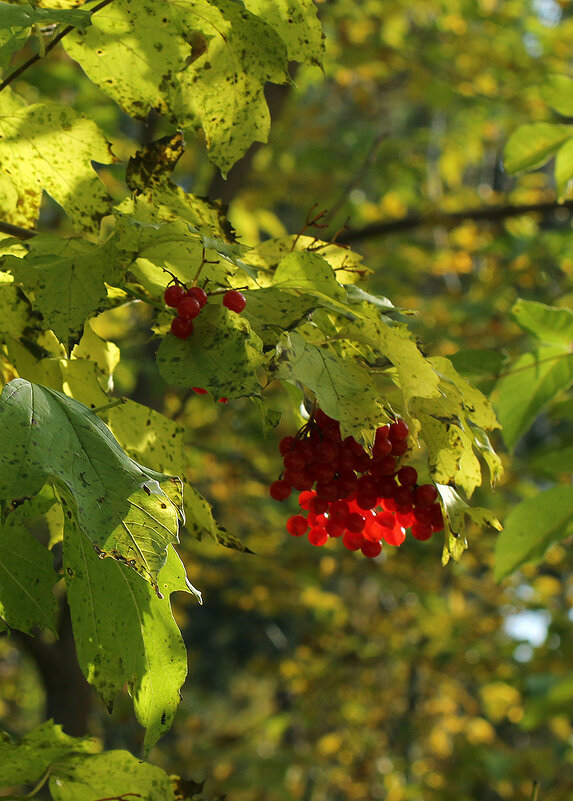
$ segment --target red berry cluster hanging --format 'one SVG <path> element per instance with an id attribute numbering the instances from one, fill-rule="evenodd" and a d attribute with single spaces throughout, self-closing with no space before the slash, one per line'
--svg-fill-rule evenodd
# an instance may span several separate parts
<path id="1" fill-rule="evenodd" d="M 193 332 L 195 319 L 207 302 L 208 298 L 207 293 L 201 287 L 193 286 L 188 289 L 182 284 L 177 283 L 168 285 L 164 293 L 164 301 L 167 306 L 176 309 L 177 315 L 171 322 L 171 331 L 177 338 L 186 339 Z M 246 306 L 246 297 L 237 290 L 228 290 L 223 297 L 223 305 L 230 310 L 240 314 Z"/>
<path id="2" fill-rule="evenodd" d="M 270 496 L 278 501 L 287 500 L 293 489 L 299 492 L 300 513 L 287 519 L 287 531 L 294 536 L 303 536 L 306 532 L 310 542 L 316 546 L 323 546 L 329 538 L 340 538 L 348 550 L 359 550 L 370 559 L 380 554 L 383 541 L 397 547 L 404 542 L 408 527 L 414 538 L 423 541 L 444 528 L 444 523 L 436 487 L 432 484 L 418 484 L 417 470 L 409 465 L 400 465 L 399 459 L 407 452 L 408 424 L 400 419 L 377 428 L 371 456 L 352 436 L 342 440 L 338 423 L 320 410 L 316 410 L 310 420 L 297 435 L 284 437 L 279 444 L 284 466 L 282 477 L 270 485 Z"/>

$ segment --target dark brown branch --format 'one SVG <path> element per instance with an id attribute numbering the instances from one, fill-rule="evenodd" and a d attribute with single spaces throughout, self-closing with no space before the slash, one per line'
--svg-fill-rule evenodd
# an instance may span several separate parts
<path id="1" fill-rule="evenodd" d="M 30 239 L 39 233 L 37 231 L 20 227 L 9 223 L 0 221 L 0 232 L 20 239 Z"/>
<path id="2" fill-rule="evenodd" d="M 466 220 L 499 222 L 505 219 L 531 213 L 549 214 L 564 209 L 569 212 L 573 211 L 573 199 L 562 203 L 555 201 L 519 205 L 489 206 L 470 209 L 449 213 L 438 211 L 431 212 L 427 214 L 415 214 L 399 219 L 369 224 L 360 229 L 342 231 L 337 240 L 340 244 L 344 244 L 395 233 L 400 233 L 418 228 L 429 226 L 435 226 L 454 227 Z"/>
<path id="3" fill-rule="evenodd" d="M 46 55 L 69 33 L 74 30 L 76 26 L 70 25 L 61 30 L 46 46 L 43 54 L 37 53 L 22 64 L 6 77 L 6 79 L 0 83 L 0 92 L 8 86 L 26 70 Z M 93 8 L 91 12 L 92 14 L 104 7 L 112 2 L 112 0 L 103 0 Z"/>

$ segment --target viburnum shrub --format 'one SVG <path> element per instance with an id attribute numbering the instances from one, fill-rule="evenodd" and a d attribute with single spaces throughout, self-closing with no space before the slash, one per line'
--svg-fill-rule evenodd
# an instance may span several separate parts
<path id="1" fill-rule="evenodd" d="M 339 423 L 319 409 L 315 409 L 309 420 L 296 435 L 284 437 L 279 443 L 284 469 L 281 477 L 270 485 L 269 491 L 272 498 L 280 502 L 289 498 L 293 489 L 299 492 L 298 500 L 301 512 L 288 518 L 286 528 L 291 535 L 299 537 L 306 533 L 310 542 L 316 546 L 322 546 L 331 538 L 340 538 L 348 550 L 360 550 L 369 559 L 381 554 L 382 542 L 399 547 L 404 542 L 408 528 L 413 537 L 421 541 L 427 540 L 436 532 L 443 531 L 444 521 L 436 487 L 432 484 L 418 484 L 418 473 L 412 465 L 402 464 L 403 457 L 407 454 L 409 429 L 406 421 L 399 419 L 377 428 L 371 454 L 350 435 L 342 440 Z"/>

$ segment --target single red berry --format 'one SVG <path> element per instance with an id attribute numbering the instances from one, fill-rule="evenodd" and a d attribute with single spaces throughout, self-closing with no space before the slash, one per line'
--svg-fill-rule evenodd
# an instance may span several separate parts
<path id="1" fill-rule="evenodd" d="M 227 404 L 228 402 L 228 398 L 226 397 L 222 397 L 218 399 L 219 404 L 220 403 Z"/>
<path id="2" fill-rule="evenodd" d="M 411 488 L 403 486 L 398 486 L 394 491 L 392 496 L 397 505 L 403 507 L 411 507 L 413 500 L 413 493 Z"/>
<path id="3" fill-rule="evenodd" d="M 193 323 L 191 319 L 184 319 L 180 317 L 175 317 L 171 323 L 171 331 L 177 338 L 186 339 L 193 331 Z"/>
<path id="4" fill-rule="evenodd" d="M 372 517 L 367 519 L 364 528 L 363 533 L 364 539 L 373 542 L 378 542 L 382 537 L 382 529 L 376 517 Z"/>
<path id="5" fill-rule="evenodd" d="M 346 502 L 341 500 L 337 500 L 330 505 L 328 512 L 331 520 L 337 523 L 343 523 L 345 520 L 349 512 L 349 508 Z"/>
<path id="6" fill-rule="evenodd" d="M 200 395 L 208 394 L 208 392 L 206 389 L 199 387 L 191 387 L 192 391 Z"/>
<path id="7" fill-rule="evenodd" d="M 415 490 L 414 496 L 415 504 L 421 506 L 430 506 L 438 499 L 438 489 L 432 484 L 424 484 L 417 487 Z"/>
<path id="8" fill-rule="evenodd" d="M 394 456 L 388 455 L 375 460 L 371 466 L 371 474 L 378 478 L 385 476 L 393 476 L 396 468 L 396 460 Z"/>
<path id="9" fill-rule="evenodd" d="M 283 459 L 283 463 L 286 469 L 292 471 L 296 471 L 303 470 L 306 465 L 306 461 L 304 457 L 301 453 L 294 450 L 291 450 L 284 455 Z"/>
<path id="10" fill-rule="evenodd" d="M 318 444 L 315 449 L 315 458 L 317 462 L 329 463 L 335 460 L 338 453 L 338 448 L 334 442 L 326 440 Z"/>
<path id="11" fill-rule="evenodd" d="M 381 553 L 382 549 L 382 545 L 378 542 L 368 541 L 367 539 L 362 545 L 360 549 L 364 556 L 368 558 L 375 558 Z"/>
<path id="12" fill-rule="evenodd" d="M 296 515 L 288 518 L 286 525 L 287 531 L 293 536 L 302 536 L 306 531 L 308 527 L 308 523 L 306 519 L 303 515 Z"/>
<path id="13" fill-rule="evenodd" d="M 399 470 L 397 474 L 397 478 L 401 485 L 407 487 L 412 487 L 416 484 L 418 476 L 415 468 L 409 465 L 405 465 Z"/>
<path id="14" fill-rule="evenodd" d="M 395 457 L 399 457 L 405 454 L 408 449 L 408 445 L 407 440 L 396 440 L 392 441 L 392 453 Z"/>
<path id="15" fill-rule="evenodd" d="M 354 551 L 360 549 L 364 543 L 364 538 L 361 532 L 356 533 L 350 531 L 346 531 L 343 535 L 342 539 L 344 547 L 350 550 Z"/>
<path id="16" fill-rule="evenodd" d="M 205 291 L 201 288 L 197 286 L 193 286 L 186 292 L 187 296 L 194 298 L 199 304 L 201 308 L 207 303 L 208 297 Z"/>
<path id="17" fill-rule="evenodd" d="M 388 456 L 392 451 L 392 443 L 389 439 L 385 438 L 376 439 L 372 450 L 372 455 L 375 460 Z"/>
<path id="18" fill-rule="evenodd" d="M 322 546 L 327 542 L 328 538 L 328 534 L 325 528 L 321 527 L 314 527 L 309 530 L 308 537 L 309 541 L 313 545 L 318 547 Z"/>
<path id="19" fill-rule="evenodd" d="M 286 455 L 290 451 L 293 449 L 296 440 L 294 436 L 289 435 L 282 438 L 279 443 L 279 451 L 282 456 Z"/>
<path id="20" fill-rule="evenodd" d="M 433 532 L 438 532 L 443 530 L 444 526 L 444 521 L 441 507 L 438 503 L 434 503 L 429 508 L 431 515 L 430 523 L 432 527 Z"/>
<path id="21" fill-rule="evenodd" d="M 309 501 L 309 510 L 313 513 L 319 515 L 323 514 L 328 511 L 329 506 L 329 502 L 323 498 L 315 496 Z"/>
<path id="22" fill-rule="evenodd" d="M 360 509 L 365 511 L 373 509 L 378 505 L 378 500 L 377 496 L 374 492 L 373 494 L 358 494 L 356 501 L 357 505 Z"/>
<path id="23" fill-rule="evenodd" d="M 430 525 L 432 518 L 432 507 L 425 506 L 417 506 L 413 508 L 413 513 L 415 520 L 415 522 L 424 525 Z"/>
<path id="24" fill-rule="evenodd" d="M 411 532 L 414 537 L 420 541 L 425 541 L 431 538 L 433 531 L 431 524 L 415 523 L 411 527 Z"/>
<path id="25" fill-rule="evenodd" d="M 171 284 L 166 289 L 164 293 L 164 301 L 166 305 L 173 308 L 177 307 L 180 302 L 186 295 L 186 290 L 184 286 L 179 284 Z"/>
<path id="26" fill-rule="evenodd" d="M 339 494 L 338 489 L 338 485 L 334 481 L 330 481 L 324 483 L 320 482 L 316 484 L 316 492 L 319 497 L 324 499 L 328 501 L 334 501 L 338 500 Z"/>
<path id="27" fill-rule="evenodd" d="M 242 293 L 236 290 L 231 290 L 226 292 L 223 298 L 223 305 L 230 310 L 239 314 L 243 311 L 246 305 L 246 298 Z"/>
<path id="28" fill-rule="evenodd" d="M 337 538 L 343 536 L 345 529 L 344 525 L 335 521 L 331 519 L 326 522 L 325 528 L 329 536 L 333 538 Z"/>
<path id="29" fill-rule="evenodd" d="M 353 513 L 348 514 L 344 522 L 345 525 L 348 531 L 354 534 L 362 533 L 365 523 L 365 517 L 355 512 L 351 512 Z"/>
<path id="30" fill-rule="evenodd" d="M 390 426 L 389 424 L 385 424 L 379 427 L 378 427 L 375 433 L 375 442 L 380 440 L 387 439 L 389 434 Z"/>
<path id="31" fill-rule="evenodd" d="M 389 429 L 388 438 L 392 441 L 399 440 L 403 440 L 407 439 L 409 432 L 409 428 L 407 424 L 404 420 L 400 419 L 395 422 L 391 424 Z"/>
<path id="32" fill-rule="evenodd" d="M 336 471 L 334 466 L 335 465 L 317 462 L 319 463 L 314 463 L 309 466 L 310 471 L 316 482 L 325 483 L 332 481 Z"/>
<path id="33" fill-rule="evenodd" d="M 270 485 L 269 489 L 269 493 L 274 500 L 280 501 L 284 500 L 290 496 L 291 492 L 291 486 L 286 482 L 282 480 L 277 480 Z"/>
<path id="34" fill-rule="evenodd" d="M 201 308 L 197 300 L 191 297 L 186 296 L 181 300 L 177 306 L 177 316 L 184 319 L 194 319 L 199 315 Z"/>
<path id="35" fill-rule="evenodd" d="M 383 533 L 383 538 L 387 544 L 392 545 L 397 547 L 401 545 L 404 541 L 406 537 L 406 533 L 404 528 L 398 525 L 397 525 L 392 528 L 385 527 L 382 529 Z"/>

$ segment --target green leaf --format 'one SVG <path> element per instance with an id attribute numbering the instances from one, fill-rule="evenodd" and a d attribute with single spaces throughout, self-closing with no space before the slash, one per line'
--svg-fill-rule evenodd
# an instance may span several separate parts
<path id="1" fill-rule="evenodd" d="M 161 374 L 167 382 L 188 387 L 198 386 L 208 390 L 215 396 L 232 398 L 260 394 L 260 383 L 257 377 L 257 368 L 265 362 L 261 339 L 252 331 L 247 320 L 242 316 L 229 311 L 213 302 L 206 305 L 196 323 L 194 333 L 186 340 L 178 339 L 169 333 L 162 341 L 157 352 L 157 363 Z"/>
<path id="2" fill-rule="evenodd" d="M 10 627 L 32 634 L 34 627 L 46 628 L 56 632 L 56 617 L 58 606 L 51 587 L 61 578 L 53 569 L 53 557 L 49 550 L 39 543 L 22 524 L 0 525 L 0 615 Z"/>
<path id="3" fill-rule="evenodd" d="M 61 726 L 55 724 L 50 720 L 40 725 L 18 742 L 0 734 L 0 783 L 5 787 L 12 785 L 35 784 L 41 779 L 53 763 L 74 754 L 89 754 L 99 750 L 99 745 L 91 739 L 72 737 L 64 733 Z"/>
<path id="4" fill-rule="evenodd" d="M 0 399 L 0 422 L 4 446 L 0 454 L 0 497 L 5 503 L 15 497 L 35 494 L 48 479 L 56 483 L 59 490 L 73 499 L 78 524 L 95 550 L 99 553 L 127 563 L 154 585 L 159 571 L 165 561 L 167 545 L 178 540 L 178 523 L 182 514 L 181 481 L 143 467 L 128 457 L 99 418 L 80 403 L 60 393 L 21 379 L 14 379 L 5 386 Z"/>
<path id="5" fill-rule="evenodd" d="M 569 139 L 573 136 L 573 127 L 561 124 L 540 123 L 521 125 L 512 135 L 505 146 L 504 157 L 504 165 L 507 172 L 511 174 L 536 168 L 541 166 Z"/>
<path id="6" fill-rule="evenodd" d="M 295 251 L 282 258 L 274 274 L 272 283 L 275 288 L 296 290 L 311 295 L 329 303 L 336 300 L 342 303 L 346 300 L 346 294 L 344 289 L 337 281 L 332 268 L 321 255 L 308 251 L 295 252 Z"/>
<path id="7" fill-rule="evenodd" d="M 285 290 L 274 287 L 265 287 L 249 293 L 248 302 L 243 314 L 266 344 L 275 346 L 277 339 L 277 335 L 303 322 L 316 308 L 319 302 L 316 298 L 311 295 L 298 293 L 294 290 Z"/>
<path id="8" fill-rule="evenodd" d="M 532 468 L 545 474 L 556 476 L 563 474 L 573 474 L 573 445 L 563 447 L 553 448 L 529 459 L 529 464 Z"/>
<path id="9" fill-rule="evenodd" d="M 70 347 L 79 341 L 87 318 L 107 307 L 107 290 L 105 282 L 113 284 L 117 278 L 116 253 L 111 245 L 99 246 L 83 239 L 66 239 L 53 235 L 41 235 L 31 240 L 29 255 L 22 260 L 9 255 L 5 261 L 5 268 L 11 271 L 17 281 L 22 283 L 27 294 L 33 293 L 34 305 L 41 313 L 45 321 L 45 326 L 51 328 L 59 339 Z"/>
<path id="10" fill-rule="evenodd" d="M 500 427 L 493 408 L 487 397 L 465 379 L 459 375 L 449 359 L 442 357 L 433 357 L 429 361 L 440 377 L 443 383 L 441 387 L 443 393 L 449 395 L 454 391 L 459 400 L 461 411 L 473 425 L 490 430 Z"/>
<path id="11" fill-rule="evenodd" d="M 143 119 L 152 108 L 168 116 L 181 128 L 202 125 L 211 158 L 225 174 L 254 141 L 267 141 L 271 117 L 262 91 L 266 82 L 284 83 L 288 78 L 286 73 L 287 55 L 283 42 L 270 25 L 231 0 L 187 0 L 158 4 L 150 0 L 117 0 L 94 15 L 91 26 L 84 32 L 75 32 L 65 38 L 65 47 L 94 83 L 114 98 L 127 113 Z"/>
<path id="12" fill-rule="evenodd" d="M 453 364 L 457 372 L 463 375 L 484 376 L 488 376 L 495 377 L 502 370 L 506 357 L 500 350 L 484 349 L 462 349 L 447 357 Z"/>
<path id="13" fill-rule="evenodd" d="M 99 797 L 129 801 L 138 797 L 147 801 L 175 801 L 174 791 L 168 775 L 161 768 L 141 761 L 126 751 L 114 750 L 88 757 L 73 757 L 66 759 L 62 765 L 55 765 L 50 777 L 49 786 L 53 801 L 94 801 L 94 792 Z"/>
<path id="14" fill-rule="evenodd" d="M 569 75 L 554 74 L 547 77 L 541 87 L 541 95 L 545 102 L 561 114 L 568 117 L 573 115 L 573 81 Z"/>
<path id="15" fill-rule="evenodd" d="M 161 597 L 136 573 L 117 561 L 99 559 L 87 540 L 73 523 L 67 523 L 64 538 L 64 568 L 78 660 L 86 677 L 110 708 L 116 695 L 127 681 L 138 721 L 146 728 L 145 747 L 147 752 L 170 727 L 180 699 L 179 691 L 187 674 L 186 649 L 171 611 L 170 594 L 180 590 L 193 593 L 200 601 L 200 595 L 186 579 L 184 567 L 173 548 L 167 549 L 167 560 L 158 577 Z"/>
<path id="16" fill-rule="evenodd" d="M 354 284 L 349 284 L 344 286 L 347 296 L 347 300 L 351 303 L 362 303 L 366 302 L 378 307 L 386 311 L 389 311 L 396 308 L 393 303 L 386 297 L 372 295 Z"/>
<path id="17" fill-rule="evenodd" d="M 562 345 L 569 349 L 573 344 L 573 311 L 569 309 L 552 307 L 538 302 L 519 299 L 511 309 L 511 316 L 520 326 L 542 342 L 549 344 Z"/>
<path id="18" fill-rule="evenodd" d="M 0 282 L 0 337 L 3 332 L 8 332 L 15 337 L 21 337 L 25 329 L 32 324 L 29 306 L 18 291 L 18 287 L 13 283 Z"/>
<path id="19" fill-rule="evenodd" d="M 331 349 L 321 348 L 306 341 L 297 333 L 291 333 L 280 342 L 277 351 L 277 368 L 276 377 L 286 381 L 299 382 L 315 394 L 318 404 L 324 412 L 340 422 L 343 435 L 351 434 L 362 439 L 364 429 L 373 431 L 377 427 L 382 413 L 378 393 L 373 383 L 369 371 L 349 358 L 343 358 Z"/>
<path id="20" fill-rule="evenodd" d="M 557 486 L 536 494 L 515 506 L 505 520 L 504 529 L 497 542 L 495 554 L 495 580 L 500 581 L 526 563 L 540 561 L 551 544 L 558 542 L 573 531 L 573 487 Z"/>
<path id="21" fill-rule="evenodd" d="M 22 5 L 16 5 L 0 1 L 0 30 L 15 27 L 30 27 L 35 24 L 46 25 L 53 23 L 84 28 L 91 23 L 91 15 L 89 11 L 81 10 L 66 10 L 35 7 L 30 4 Z"/>
<path id="22" fill-rule="evenodd" d="M 557 153 L 555 164 L 555 177 L 558 197 L 560 201 L 564 200 L 570 193 L 571 185 L 571 180 L 573 177 L 573 138 L 563 144 Z"/>
<path id="23" fill-rule="evenodd" d="M 446 540 L 442 557 L 442 564 L 446 565 L 451 557 L 457 562 L 467 547 L 467 540 L 465 535 L 466 517 L 470 517 L 473 522 L 480 526 L 488 525 L 499 531 L 502 527 L 497 519 L 490 510 L 477 507 L 470 507 L 460 496 L 453 487 L 437 484 L 440 495 L 445 524 Z"/>
<path id="24" fill-rule="evenodd" d="M 439 386 L 440 378 L 430 361 L 423 356 L 407 327 L 401 324 L 389 324 L 383 321 L 375 311 L 368 310 L 360 321 L 348 324 L 340 330 L 339 337 L 368 345 L 375 351 L 391 362 L 397 372 L 398 384 L 402 392 L 404 407 L 407 411 L 413 398 L 418 397 L 435 397 L 440 395 Z"/>
<path id="25" fill-rule="evenodd" d="M 567 389 L 573 381 L 573 355 L 562 347 L 562 346 L 544 346 L 530 353 L 524 354 L 514 361 L 506 375 L 499 380 L 496 386 L 494 404 L 502 430 L 504 441 L 509 449 L 513 449 L 520 437 L 524 435 L 538 416 L 559 391 Z"/>
<path id="26" fill-rule="evenodd" d="M 247 9 L 265 20 L 273 27 L 287 46 L 289 60 L 321 66 L 324 47 L 324 37 L 320 23 L 317 17 L 317 8 L 312 0 L 244 0 L 244 4 Z"/>
<path id="27" fill-rule="evenodd" d="M 0 161 L 17 194 L 28 224 L 33 225 L 38 217 L 41 191 L 45 190 L 67 213 L 76 228 L 97 232 L 101 217 L 109 211 L 109 196 L 92 166 L 92 161 L 110 163 L 111 157 L 107 142 L 95 123 L 66 106 L 51 104 L 34 104 L 18 108 L 6 106 L 3 101 L 0 105 Z"/>

